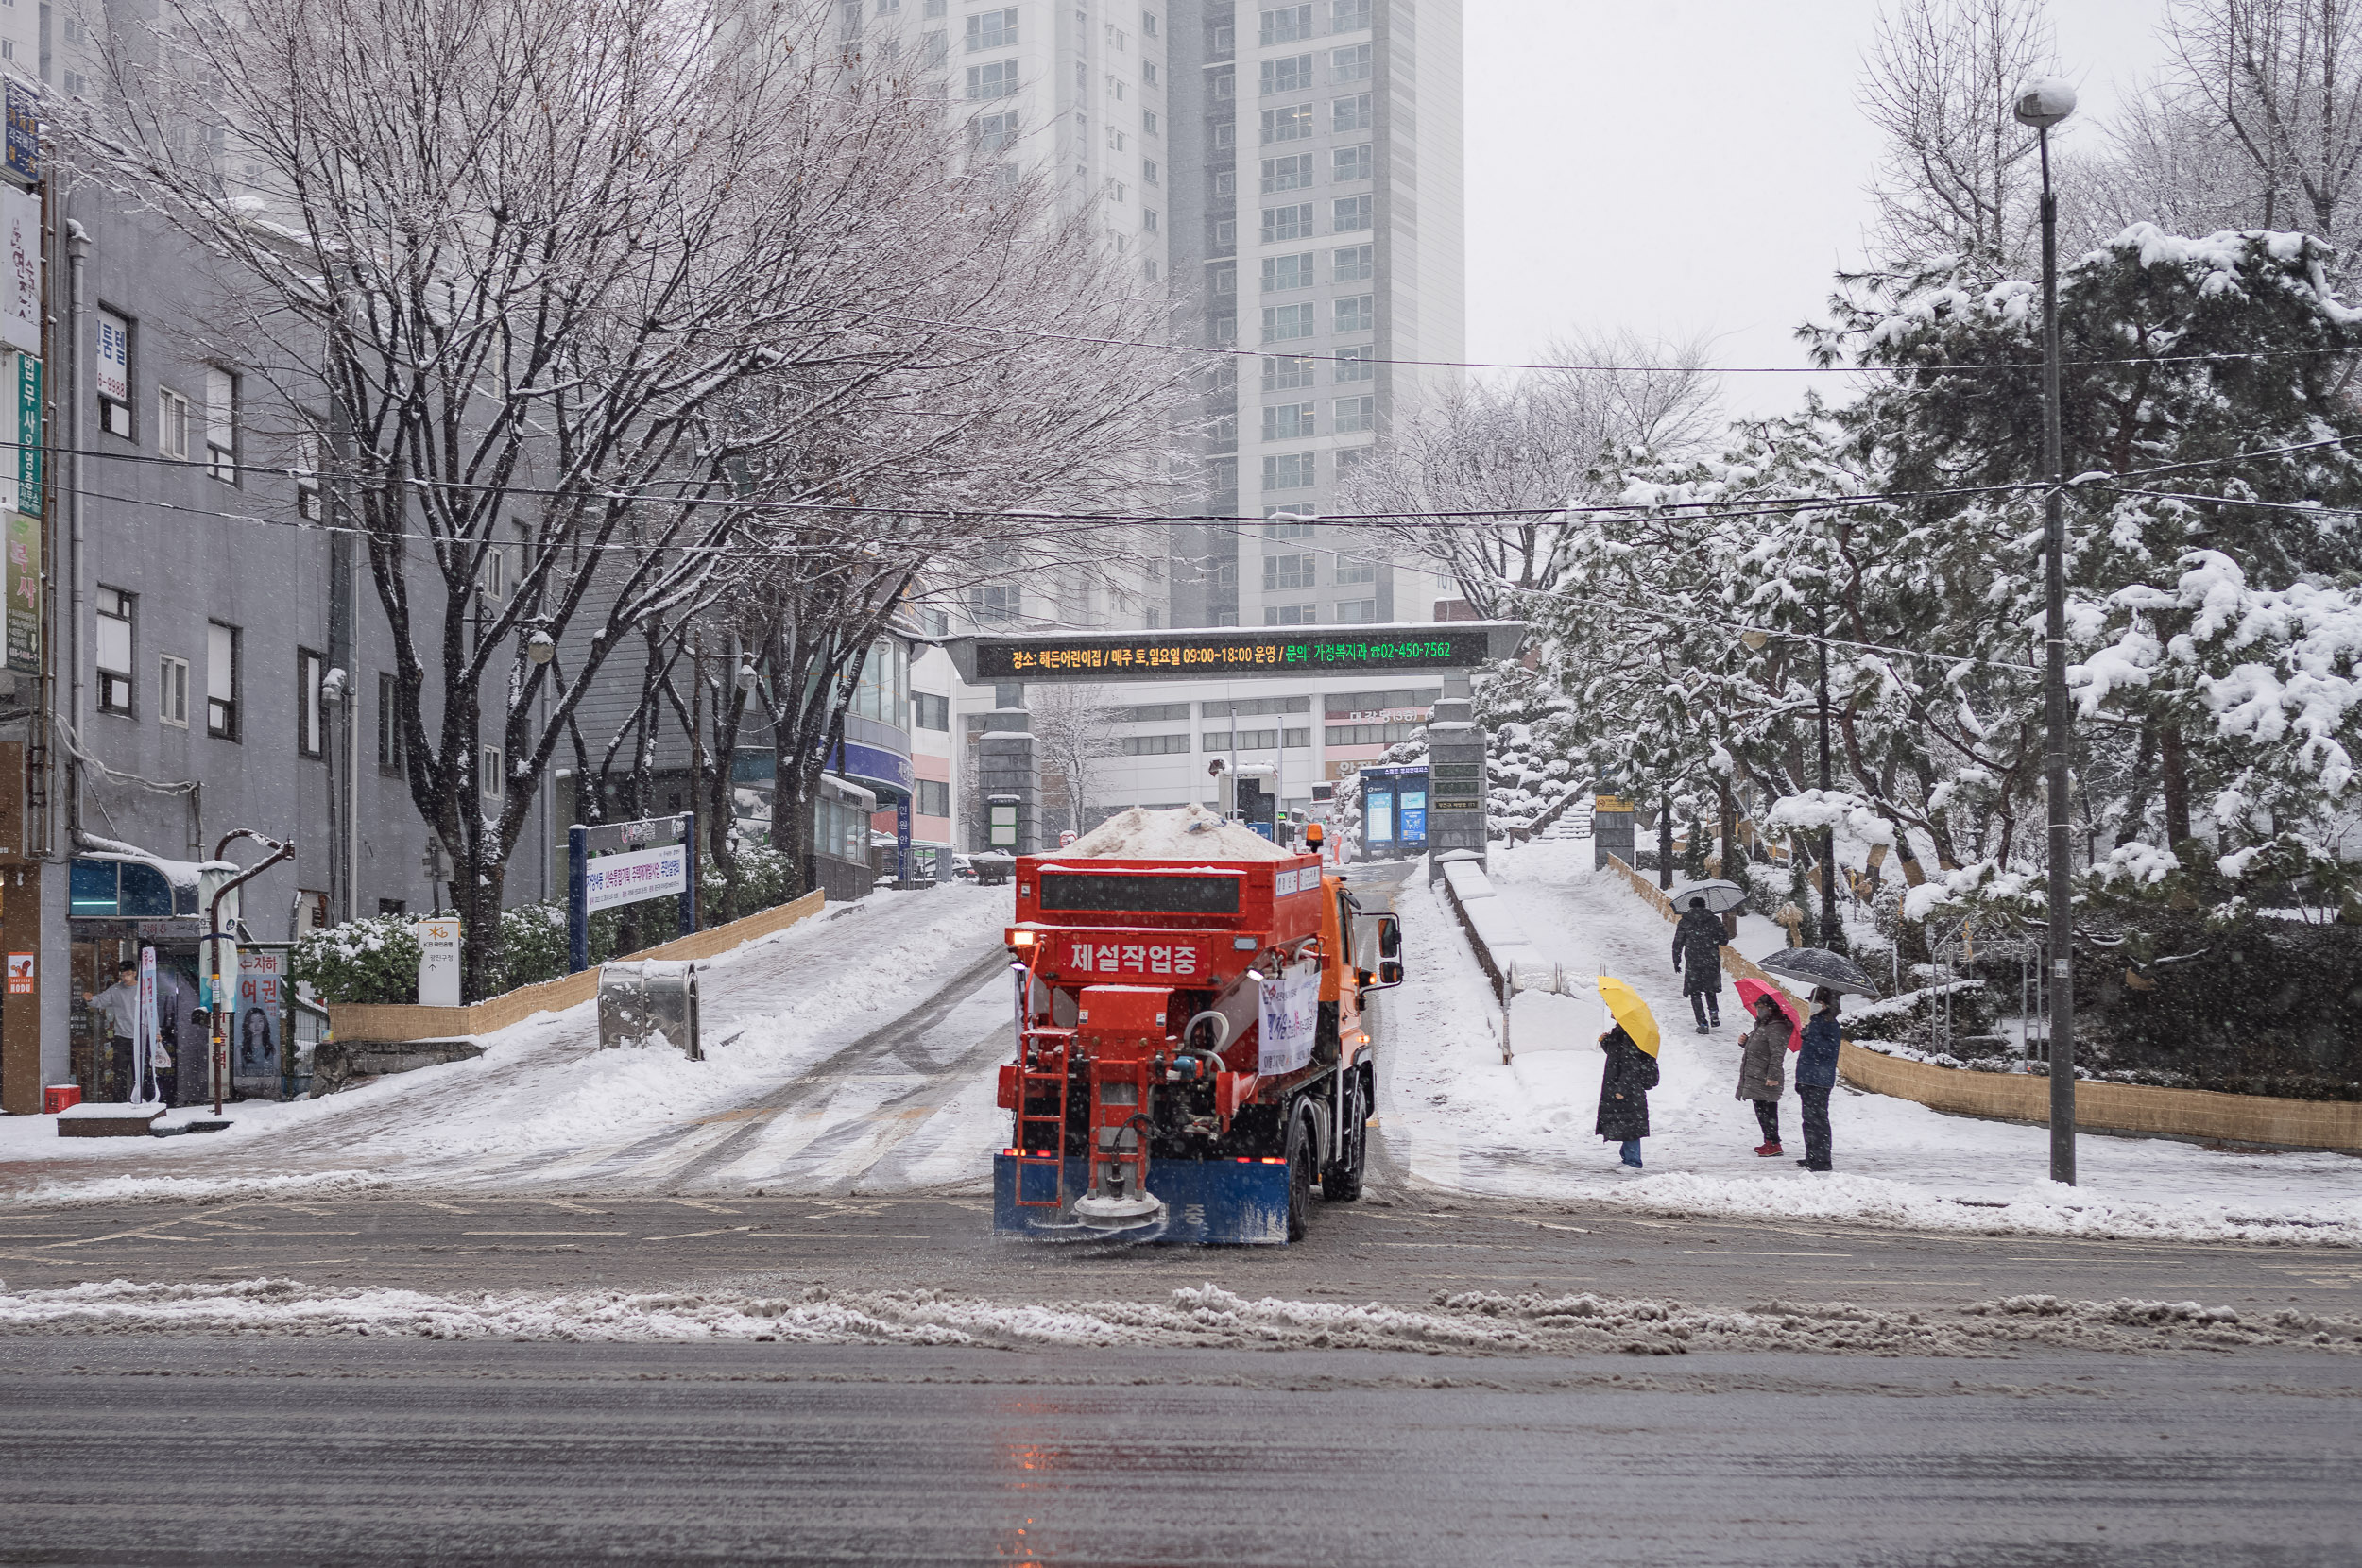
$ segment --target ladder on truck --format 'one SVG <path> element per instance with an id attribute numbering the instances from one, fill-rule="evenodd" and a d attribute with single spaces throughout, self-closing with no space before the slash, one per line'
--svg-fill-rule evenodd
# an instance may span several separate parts
<path id="1" fill-rule="evenodd" d="M 1019 1207 L 1062 1208 L 1070 1051 L 1076 1031 L 1073 1028 L 1028 1027 L 1021 1030 L 1018 1072 L 1018 1142 L 1015 1202 Z M 1051 1169 L 1050 1197 L 1028 1197 L 1027 1171 L 1045 1167 Z M 1045 1093 L 1044 1099 L 1055 1104 L 1055 1111 L 1036 1113 L 1032 1109 L 1036 1086 L 1048 1091 L 1054 1084 L 1054 1093 Z M 1054 1071 L 1043 1065 L 1054 1049 L 1056 1064 Z M 1037 1129 L 1047 1129 L 1047 1150 L 1040 1148 L 1043 1138 Z"/>

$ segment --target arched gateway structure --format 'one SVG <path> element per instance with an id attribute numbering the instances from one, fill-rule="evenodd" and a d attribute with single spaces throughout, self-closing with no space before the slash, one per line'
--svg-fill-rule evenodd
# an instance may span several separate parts
<path id="1" fill-rule="evenodd" d="M 979 741 L 979 793 L 1016 820 L 993 847 L 1022 855 L 1042 848 L 1038 828 L 1039 784 L 1024 688 L 1040 682 L 1134 683 L 1199 679 L 1442 676 L 1442 692 L 1429 722 L 1426 845 L 1430 852 L 1483 849 L 1485 738 L 1470 717 L 1468 672 L 1518 655 L 1528 627 L 1519 622 L 1472 621 L 1322 627 L 1227 628 L 959 637 L 944 643 L 961 677 L 971 685 L 994 687 L 999 698 Z"/>

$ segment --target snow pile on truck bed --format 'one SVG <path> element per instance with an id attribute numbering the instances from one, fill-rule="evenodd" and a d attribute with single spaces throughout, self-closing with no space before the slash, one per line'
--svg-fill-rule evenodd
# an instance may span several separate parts
<path id="1" fill-rule="evenodd" d="M 1195 804 L 1175 810 L 1156 810 L 1137 807 L 1124 810 L 1058 852 L 1060 858 L 1174 859 L 1224 861 L 1262 861 L 1293 858 L 1294 853 Z"/>

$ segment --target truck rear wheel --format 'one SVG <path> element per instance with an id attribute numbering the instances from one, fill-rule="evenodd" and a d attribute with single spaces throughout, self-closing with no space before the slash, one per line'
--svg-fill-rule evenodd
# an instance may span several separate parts
<path id="1" fill-rule="evenodd" d="M 1344 1075 L 1344 1138 L 1335 1161 L 1322 1172 L 1322 1194 L 1327 1202 L 1352 1202 L 1361 1197 L 1366 1162 L 1368 1102 L 1363 1090 L 1362 1070 L 1356 1067 Z"/>
<path id="2" fill-rule="evenodd" d="M 1288 1240 L 1293 1242 L 1304 1238 L 1308 1231 L 1313 1182 L 1314 1150 L 1309 1125 L 1302 1115 L 1292 1116 L 1286 1147 L 1289 1177 Z"/>

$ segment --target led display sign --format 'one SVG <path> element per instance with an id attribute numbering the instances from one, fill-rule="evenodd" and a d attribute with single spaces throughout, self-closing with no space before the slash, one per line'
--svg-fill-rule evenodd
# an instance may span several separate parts
<path id="1" fill-rule="evenodd" d="M 1247 675 L 1314 675 L 1477 668 L 1514 650 L 1522 626 L 1463 622 L 1432 625 L 1323 629 L 1292 628 L 1258 631 L 1164 632 L 975 639 L 957 653 L 973 656 L 972 675 L 962 656 L 963 673 L 980 683 L 1069 679 L 1157 679 Z"/>

